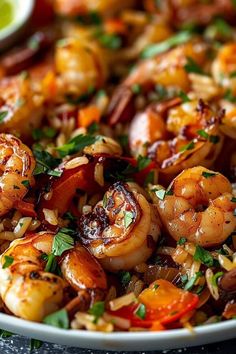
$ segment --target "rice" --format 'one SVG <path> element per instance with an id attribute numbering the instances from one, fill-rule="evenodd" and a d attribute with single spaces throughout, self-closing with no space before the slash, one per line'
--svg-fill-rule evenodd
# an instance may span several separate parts
<path id="1" fill-rule="evenodd" d="M 229 271 L 234 268 L 235 268 L 235 264 L 229 260 L 226 256 L 219 254 L 218 256 L 218 260 L 222 268 L 227 269 L 225 270 Z"/>
<path id="2" fill-rule="evenodd" d="M 130 320 L 116 316 L 109 314 L 106 311 L 103 316 L 105 320 L 114 324 L 115 326 L 121 328 L 119 329 L 127 330 L 129 329 L 131 325 Z"/>
<path id="3" fill-rule="evenodd" d="M 133 292 L 115 299 L 110 301 L 109 304 L 110 309 L 113 311 L 115 311 L 123 307 L 123 306 L 127 306 L 136 301 L 137 300 L 134 293 Z"/>
<path id="4" fill-rule="evenodd" d="M 208 268 L 205 273 L 206 282 L 209 290 L 212 296 L 215 300 L 218 300 L 219 298 L 219 294 L 218 287 L 214 284 L 213 279 L 214 275 L 213 271 L 209 268 Z"/>
<path id="5" fill-rule="evenodd" d="M 103 165 L 99 163 L 96 163 L 94 173 L 94 178 L 97 183 L 101 186 L 103 187 L 104 185 L 104 180 L 103 169 Z"/>
<path id="6" fill-rule="evenodd" d="M 15 238 L 19 238 L 23 236 L 29 227 L 31 223 L 32 219 L 32 217 L 22 217 L 19 221 L 15 228 L 14 229 L 13 233 L 14 231 Z"/>
<path id="7" fill-rule="evenodd" d="M 81 312 L 77 312 L 75 316 L 75 318 L 71 323 L 72 330 L 73 329 L 79 329 L 84 328 L 88 330 L 93 331 L 111 332 L 115 329 L 112 323 L 110 323 L 103 318 L 101 317 L 95 322 L 95 317 L 92 315 L 85 313 Z"/>
<path id="8" fill-rule="evenodd" d="M 71 160 L 67 162 L 66 163 L 64 166 L 65 169 L 72 169 L 78 167 L 82 165 L 88 164 L 89 162 L 88 158 L 85 156 L 80 156 L 82 157 L 78 157 L 74 158 Z"/>
<path id="9" fill-rule="evenodd" d="M 44 207 L 43 212 L 44 216 L 46 221 L 50 224 L 54 226 L 58 225 L 58 211 L 56 210 L 52 210 L 45 208 Z"/>

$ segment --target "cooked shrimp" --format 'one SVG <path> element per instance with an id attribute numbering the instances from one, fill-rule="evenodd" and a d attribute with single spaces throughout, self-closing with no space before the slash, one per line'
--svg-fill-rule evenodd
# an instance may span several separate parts
<path id="1" fill-rule="evenodd" d="M 63 277 L 45 271 L 45 261 L 42 255 L 51 255 L 54 234 L 43 232 L 37 234 L 30 234 L 22 239 L 18 239 L 12 242 L 9 248 L 1 255 L 0 262 L 0 293 L 3 301 L 9 310 L 15 315 L 28 320 L 35 321 L 42 321 L 45 316 L 57 310 L 63 306 L 64 290 L 70 286 L 79 294 L 86 293 L 91 299 L 93 295 L 100 299 L 103 293 L 106 289 L 106 277 L 102 269 L 99 264 L 82 245 L 78 245 L 66 252 L 58 259 L 60 265 Z M 8 267 L 4 269 L 5 256 L 13 257 L 13 263 Z"/>
<path id="2" fill-rule="evenodd" d="M 4 215 L 14 207 L 14 203 L 19 200 L 23 199 L 26 194 L 28 190 L 27 185 L 34 185 L 33 171 L 35 166 L 35 161 L 32 153 L 30 149 L 25 145 L 17 138 L 9 134 L 0 134 L 0 216 Z"/>
<path id="3" fill-rule="evenodd" d="M 176 177 L 170 185 L 168 189 L 169 193 L 162 200 L 156 197 L 154 197 L 163 224 L 171 236 L 177 241 L 183 236 L 190 242 L 206 247 L 217 246 L 223 243 L 231 233 L 235 231 L 236 225 L 236 219 L 234 215 L 235 204 L 232 200 L 232 188 L 230 182 L 221 174 L 207 169 L 203 167 L 200 166 L 185 170 Z"/>
<path id="4" fill-rule="evenodd" d="M 125 2 L 117 0 L 95 0 L 97 1 L 91 0 L 55 0 L 54 3 L 55 9 L 58 14 L 66 16 L 75 16 L 80 14 L 85 15 L 94 11 L 98 12 L 105 16 L 114 14 L 116 12 L 125 8 L 130 7 L 134 4 L 134 0 L 126 0 Z"/>
<path id="5" fill-rule="evenodd" d="M 123 112 L 127 109 L 128 104 L 133 97 L 132 88 L 133 84 L 140 85 L 144 92 L 157 84 L 169 88 L 187 91 L 189 91 L 190 87 L 189 73 L 185 70 L 185 66 L 189 57 L 190 57 L 201 66 L 203 64 L 206 58 L 206 46 L 204 43 L 197 41 L 193 41 L 173 49 L 168 52 L 140 62 L 114 93 L 110 103 L 109 112 L 110 124 L 113 125 L 119 121 Z"/>
<path id="6" fill-rule="evenodd" d="M 98 202 L 91 212 L 82 216 L 79 222 L 79 227 L 82 241 L 89 249 L 94 256 L 98 258 L 103 267 L 112 271 L 116 271 L 122 269 L 130 269 L 146 260 L 152 253 L 160 233 L 158 218 L 155 207 L 148 203 L 145 197 L 134 189 L 130 188 L 128 185 L 118 182 L 111 186 L 104 196 L 103 201 Z"/>
<path id="7" fill-rule="evenodd" d="M 56 49 L 55 60 L 56 70 L 59 76 L 58 79 L 58 91 L 64 94 L 77 94 L 75 95 L 86 93 L 90 89 L 98 88 L 104 83 L 106 75 L 106 65 L 102 51 L 98 44 L 94 41 L 86 41 L 82 38 L 67 38 L 59 43 Z"/>
<path id="8" fill-rule="evenodd" d="M 0 113 L 3 117 L 0 122 L 0 132 L 5 132 L 15 134 L 18 136 L 26 137 L 31 136 L 33 129 L 39 127 L 44 112 L 43 103 L 43 97 L 34 91 L 30 77 L 25 78 L 20 75 L 3 79 L 0 83 Z"/>
<path id="9" fill-rule="evenodd" d="M 178 174 L 182 169 L 192 167 L 195 165 L 202 164 L 207 167 L 211 166 L 221 150 L 223 139 L 219 129 L 221 115 L 215 115 L 208 105 L 201 101 L 193 100 L 193 101 L 180 104 L 180 100 L 178 98 L 168 102 L 149 106 L 145 111 L 136 115 L 131 123 L 129 133 L 129 140 L 131 151 L 134 155 L 146 154 L 152 159 L 156 161 L 160 169 L 160 172 L 164 174 Z M 164 120 L 167 112 L 167 121 Z"/>
<path id="10" fill-rule="evenodd" d="M 226 44 L 220 48 L 218 53 L 215 59 L 212 64 L 212 71 L 213 77 L 217 83 L 224 87 L 226 89 L 230 89 L 235 95 L 236 93 L 236 78 L 234 74 L 235 74 L 236 68 L 236 44 L 234 43 L 228 43 L 230 44 Z"/>

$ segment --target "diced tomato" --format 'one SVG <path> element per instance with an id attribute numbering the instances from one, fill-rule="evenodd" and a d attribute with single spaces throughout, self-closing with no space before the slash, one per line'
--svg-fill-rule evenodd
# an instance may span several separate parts
<path id="1" fill-rule="evenodd" d="M 110 313 L 116 316 L 126 318 L 131 321 L 132 326 L 137 327 L 149 328 L 151 330 L 159 329 L 164 325 L 175 322 L 189 312 L 196 308 L 199 299 L 197 295 L 178 288 L 171 283 L 160 278 L 153 283 L 139 295 L 138 299 L 140 303 L 126 306 L 116 311 Z M 137 315 L 137 311 L 141 303 L 145 305 L 146 311 L 145 317 L 142 319 Z"/>
<path id="2" fill-rule="evenodd" d="M 34 209 L 34 204 L 32 203 L 27 202 L 20 200 L 19 200 L 14 203 L 14 208 L 20 211 L 23 216 L 29 216 L 34 218 L 37 217 L 37 214 Z"/>
<path id="3" fill-rule="evenodd" d="M 40 211 L 44 208 L 52 210 L 57 209 L 60 215 L 63 215 L 69 208 L 72 200 L 76 193 L 76 189 L 80 189 L 86 192 L 96 192 L 99 188 L 98 184 L 94 180 L 94 163 L 89 163 L 86 165 L 82 165 L 78 167 L 71 169 L 65 169 L 61 177 L 57 178 L 53 183 L 51 188 L 52 196 L 50 200 L 45 200 L 43 197 L 40 206 Z"/>
<path id="4" fill-rule="evenodd" d="M 124 22 L 123 22 L 119 19 L 114 18 L 112 19 L 108 19 L 104 24 L 105 32 L 113 34 L 125 34 L 127 32 L 127 28 Z"/>

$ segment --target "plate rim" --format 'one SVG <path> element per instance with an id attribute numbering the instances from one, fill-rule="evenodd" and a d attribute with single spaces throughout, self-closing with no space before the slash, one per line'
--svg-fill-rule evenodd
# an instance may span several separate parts
<path id="1" fill-rule="evenodd" d="M 151 350 L 155 348 L 155 344 L 158 345 L 158 349 L 176 349 L 184 346 L 187 347 L 212 343 L 226 339 L 236 338 L 236 320 L 234 319 L 221 322 L 194 327 L 193 333 L 186 329 L 174 329 L 157 332 L 149 332 L 145 331 L 135 332 L 115 332 L 109 333 L 72 329 L 67 330 L 54 327 L 45 324 L 33 322 L 15 317 L 7 314 L 0 313 L 0 324 L 1 328 L 17 334 L 45 341 L 64 345 L 75 346 L 83 348 L 107 350 L 136 350 L 132 346 L 144 351 L 147 344 L 147 350 Z M 174 346 L 173 341 L 176 343 Z M 29 333 L 33 335 L 31 337 Z M 186 343 L 183 343 L 186 339 Z"/>

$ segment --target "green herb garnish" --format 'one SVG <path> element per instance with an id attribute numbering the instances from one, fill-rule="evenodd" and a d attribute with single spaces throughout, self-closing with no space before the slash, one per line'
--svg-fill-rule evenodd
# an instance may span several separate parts
<path id="1" fill-rule="evenodd" d="M 137 316 L 142 319 L 145 319 L 146 315 L 146 308 L 144 304 L 140 304 L 140 305 L 136 311 L 135 313 L 136 315 Z"/>
<path id="2" fill-rule="evenodd" d="M 56 327 L 65 329 L 69 329 L 69 320 L 67 311 L 64 309 L 62 309 L 47 316 L 43 319 L 43 323 Z"/>
<path id="3" fill-rule="evenodd" d="M 7 111 L 1 111 L 0 114 L 0 123 L 2 123 L 7 116 L 9 112 Z"/>
<path id="4" fill-rule="evenodd" d="M 54 236 L 52 248 L 52 252 L 54 256 L 61 256 L 64 251 L 65 253 L 65 251 L 73 248 L 74 246 L 74 240 L 72 236 L 65 231 L 63 231 L 67 229 L 62 229 Z"/>
<path id="5" fill-rule="evenodd" d="M 5 261 L 2 267 L 3 269 L 7 268 L 11 265 L 13 264 L 14 260 L 14 258 L 10 256 L 5 255 L 4 258 Z"/>
<path id="6" fill-rule="evenodd" d="M 105 310 L 105 303 L 102 301 L 101 301 L 94 303 L 94 304 L 88 311 L 88 313 L 94 316 L 95 318 L 94 323 L 97 323 L 98 319 L 104 314 Z"/>
<path id="7" fill-rule="evenodd" d="M 194 141 L 191 141 L 191 142 L 181 147 L 179 151 L 182 152 L 183 152 L 194 149 L 195 145 Z"/>
<path id="8" fill-rule="evenodd" d="M 80 134 L 72 139 L 67 143 L 58 148 L 57 149 L 57 150 L 59 154 L 62 158 L 68 155 L 74 154 L 82 150 L 87 146 L 89 146 L 95 143 L 98 138 L 90 135 L 86 135 Z"/>
<path id="9" fill-rule="evenodd" d="M 184 245 L 187 241 L 188 240 L 184 237 L 182 237 L 177 241 L 177 245 Z"/>
<path id="10" fill-rule="evenodd" d="M 134 214 L 133 213 L 129 211 L 125 211 L 124 214 L 124 224 L 125 228 L 128 228 L 132 223 L 134 218 Z"/>
<path id="11" fill-rule="evenodd" d="M 186 284 L 185 283 L 184 290 L 188 291 L 192 289 L 194 285 L 197 280 L 198 279 L 203 275 L 201 271 L 200 272 L 196 272 L 194 276 L 190 278 Z"/>
<path id="12" fill-rule="evenodd" d="M 213 173 L 204 171 L 203 173 L 202 171 L 202 176 L 206 178 L 210 178 L 216 176 L 217 174 L 218 173 Z"/>
<path id="13" fill-rule="evenodd" d="M 191 31 L 182 31 L 163 41 L 159 43 L 152 45 L 148 46 L 142 51 L 141 56 L 143 58 L 149 58 L 161 53 L 167 51 L 173 47 L 183 44 L 189 41 L 193 35 Z"/>
<path id="14" fill-rule="evenodd" d="M 193 258 L 194 260 L 199 261 L 204 264 L 208 266 L 208 267 L 212 267 L 214 263 L 214 260 L 210 252 L 201 247 L 202 246 L 197 245 L 195 251 Z"/>

